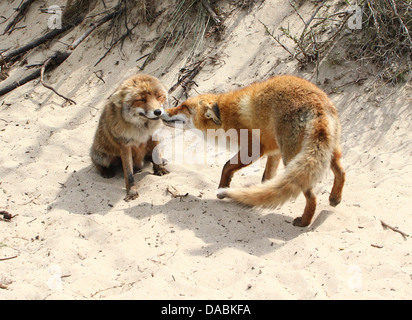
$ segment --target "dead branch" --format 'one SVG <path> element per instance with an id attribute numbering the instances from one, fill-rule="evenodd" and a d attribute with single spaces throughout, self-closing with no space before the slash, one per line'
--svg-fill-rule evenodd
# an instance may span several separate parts
<path id="1" fill-rule="evenodd" d="M 16 81 L 9 85 L 1 89 L 0 90 L 0 96 L 4 95 L 25 84 L 40 77 L 40 70 L 37 70 L 20 80 Z"/>
<path id="2" fill-rule="evenodd" d="M 105 16 L 99 20 L 95 23 L 93 23 L 89 29 L 80 37 L 75 41 L 73 43 L 69 48 L 72 50 L 73 50 L 83 41 L 97 28 L 109 21 L 115 17 L 119 14 L 121 14 L 121 11 L 119 11 L 115 10 L 115 11 Z"/>
<path id="3" fill-rule="evenodd" d="M 411 58 L 412 41 L 410 30 L 412 30 L 412 15 L 410 0 L 376 0 L 374 1 L 365 1 L 362 7 L 362 13 L 364 17 L 361 30 L 358 37 L 351 41 L 348 50 L 351 53 L 350 58 L 358 59 L 358 57 L 363 57 L 364 59 L 374 63 L 379 67 L 379 71 L 376 76 L 385 81 L 389 81 L 393 84 L 401 82 L 406 82 L 411 79 L 412 57 Z"/>
<path id="4" fill-rule="evenodd" d="M 181 86 L 184 87 L 191 81 L 192 81 L 195 76 L 199 73 L 202 68 L 205 61 L 206 60 L 202 60 L 195 63 L 191 66 L 195 66 L 191 69 L 188 69 L 188 67 L 183 67 L 180 71 L 182 75 L 180 76 L 179 76 L 178 80 L 168 91 L 169 94 L 173 92 L 179 85 L 183 85 Z"/>
<path id="5" fill-rule="evenodd" d="M 111 51 L 117 44 L 124 41 L 127 37 L 131 35 L 133 30 L 136 28 L 139 23 L 138 21 L 136 24 L 134 24 L 131 28 L 127 28 L 127 31 L 115 41 L 113 42 L 109 48 L 101 58 L 95 63 L 94 67 L 96 67 Z"/>
<path id="6" fill-rule="evenodd" d="M 71 99 L 66 97 L 58 92 L 51 86 L 45 83 L 44 78 L 44 74 L 45 70 L 49 63 L 53 62 L 53 57 L 49 57 L 51 58 L 46 59 L 41 69 L 40 78 L 40 80 L 43 86 L 53 91 L 53 92 L 67 101 L 71 104 L 76 104 L 76 102 L 75 101 Z M 67 54 L 67 57 L 62 61 L 59 64 L 65 60 L 68 56 Z M 56 59 L 55 57 L 54 59 Z"/>
<path id="7" fill-rule="evenodd" d="M 315 17 L 319 11 L 324 5 L 328 0 L 323 0 L 322 2 L 315 11 L 309 20 L 305 24 L 305 26 L 302 32 L 300 37 L 299 42 L 302 42 L 305 36 L 307 28 L 308 28 L 312 21 Z"/>
<path id="8" fill-rule="evenodd" d="M 20 22 L 27 12 L 30 6 L 35 0 L 27 0 L 21 4 L 16 10 L 17 11 L 17 15 L 14 18 L 6 27 L 3 33 L 3 35 L 9 32 L 9 34 L 13 32 L 17 23 Z"/>
<path id="9" fill-rule="evenodd" d="M 8 93 L 17 88 L 31 81 L 40 77 L 41 75 L 41 71 L 43 70 L 36 70 L 36 71 L 32 73 L 24 78 L 13 83 L 0 90 L 0 96 L 1 96 Z M 49 70 L 53 69 L 59 65 L 68 58 L 68 56 L 72 53 L 70 52 L 64 52 L 57 51 L 54 55 L 47 59 L 45 62 L 50 59 L 50 60 L 45 67 L 45 73 Z M 44 62 L 42 65 L 44 66 Z"/>
<path id="10" fill-rule="evenodd" d="M 286 51 L 294 58 L 300 62 L 300 63 L 304 63 L 304 60 L 299 59 L 296 55 L 297 54 L 292 53 L 280 40 L 280 39 L 274 36 L 273 33 L 270 32 L 266 24 L 265 24 L 260 20 L 258 20 L 264 27 L 267 34 L 273 39 Z"/>
<path id="11" fill-rule="evenodd" d="M 168 91 L 169 94 L 176 90 L 176 88 L 180 85 L 183 89 L 181 93 L 179 94 L 177 98 L 173 97 L 175 101 L 175 106 L 180 102 L 180 98 L 184 95 L 188 98 L 188 93 L 191 87 L 191 85 L 196 84 L 193 80 L 196 75 L 200 72 L 203 66 L 206 59 L 202 60 L 181 69 L 180 70 L 180 75 L 177 81 Z"/>
<path id="12" fill-rule="evenodd" d="M 13 58 L 27 52 L 27 51 L 31 50 L 44 43 L 52 39 L 70 29 L 76 26 L 82 22 L 82 18 L 77 18 L 73 23 L 69 24 L 63 25 L 61 29 L 55 29 L 49 32 L 45 35 L 41 37 L 36 39 L 29 43 L 15 50 L 3 53 L 2 58 L 5 62 L 9 61 Z"/>
<path id="13" fill-rule="evenodd" d="M 397 7 L 394 0 L 390 0 L 390 2 L 392 6 L 393 12 L 394 10 L 395 15 L 397 18 L 404 31 L 404 33 L 406 36 L 409 42 L 410 48 L 412 48 L 412 40 L 408 29 L 403 20 L 401 16 L 398 12 Z"/>

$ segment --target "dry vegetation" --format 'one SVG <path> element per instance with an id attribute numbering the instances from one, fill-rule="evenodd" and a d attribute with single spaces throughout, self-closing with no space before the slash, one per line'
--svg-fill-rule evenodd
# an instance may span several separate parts
<path id="1" fill-rule="evenodd" d="M 172 10 L 163 13 L 158 2 L 149 0 L 119 0 L 114 7 L 108 8 L 104 1 L 92 0 L 67 0 L 62 17 L 62 28 L 53 30 L 18 48 L 12 48 L 0 53 L 1 79 L 7 78 L 9 69 L 15 66 L 28 52 L 68 31 L 87 20 L 91 25 L 84 35 L 75 41 L 63 55 L 67 58 L 76 47 L 97 28 L 109 22 L 104 35 L 106 51 L 95 64 L 99 64 L 113 48 L 118 47 L 121 54 L 124 40 L 133 38 L 135 28 L 141 24 L 151 25 L 160 15 L 162 23 L 158 26 L 159 36 L 155 41 L 148 44 L 152 50 L 139 58 L 141 71 L 159 54 L 167 49 L 167 54 L 162 58 L 163 72 L 167 72 L 169 68 L 177 58 L 185 62 L 185 66 L 196 66 L 192 69 L 184 68 L 188 79 L 195 73 L 200 72 L 202 59 L 200 55 L 205 39 L 212 36 L 219 42 L 224 31 L 225 14 L 219 11 L 219 0 L 176 0 Z M 393 83 L 405 82 L 411 79 L 411 61 L 412 43 L 410 31 L 412 27 L 412 9 L 410 0 L 378 0 L 372 1 L 360 0 L 356 3 L 362 11 L 362 24 L 360 30 L 348 30 L 347 23 L 354 13 L 348 0 L 343 0 L 331 3 L 327 0 L 306 2 L 288 0 L 303 24 L 302 31 L 299 35 L 292 34 L 288 26 L 279 29 L 271 32 L 265 24 L 267 33 L 299 62 L 300 67 L 304 68 L 309 64 L 315 64 L 317 72 L 319 64 L 331 51 L 335 46 L 342 43 L 348 48 L 345 59 L 375 64 L 378 69 L 377 78 Z M 18 29 L 18 25 L 34 1 L 26 0 L 21 2 L 16 14 L 5 27 L 3 34 L 10 33 Z M 0 96 L 31 80 L 38 78 L 41 72 L 38 70 L 23 79 L 17 79 L 15 83 L 5 88 L 0 88 Z M 263 1 L 228 1 L 232 7 L 249 10 Z M 304 18 L 300 12 L 302 5 L 311 5 L 313 13 L 309 18 Z M 56 53 L 51 52 L 46 60 L 51 66 L 57 66 L 66 59 L 55 61 Z M 93 16 L 87 15 L 98 5 L 103 3 L 105 10 Z M 289 48 L 283 43 L 284 36 L 295 42 L 295 48 Z M 53 68 L 43 68 L 46 72 Z M 180 78 L 182 84 L 188 84 Z"/>
<path id="2" fill-rule="evenodd" d="M 265 26 L 267 33 L 280 45 L 290 53 L 292 57 L 298 61 L 302 69 L 312 62 L 318 65 L 321 60 L 328 56 L 332 49 L 339 44 L 348 48 L 345 59 L 360 61 L 366 63 L 374 63 L 378 70 L 377 78 L 392 83 L 405 82 L 411 80 L 411 60 L 412 44 L 410 31 L 412 27 L 412 9 L 410 0 L 392 0 L 358 1 L 357 5 L 361 10 L 362 21 L 360 29 L 349 30 L 346 25 L 356 12 L 347 0 L 338 1 L 333 5 L 328 4 L 328 0 L 317 1 L 317 6 L 313 10 L 312 16 L 308 19 L 304 19 L 300 13 L 300 8 L 305 1 L 289 1 L 303 24 L 303 30 L 299 36 L 291 33 L 288 26 L 280 28 L 281 34 L 276 36 L 277 30 L 272 32 Z M 295 49 L 288 48 L 284 43 L 282 36 L 291 39 L 295 44 Z"/>
<path id="3" fill-rule="evenodd" d="M 107 24 L 104 33 L 106 51 L 94 65 L 98 65 L 115 47 L 119 48 L 121 55 L 125 39 L 133 40 L 134 32 L 137 26 L 143 24 L 150 25 L 162 14 L 162 22 L 158 28 L 159 35 L 155 43 L 151 43 L 151 51 L 138 59 L 142 61 L 141 70 L 161 52 L 167 48 L 171 49 L 163 60 L 163 69 L 165 73 L 178 56 L 186 65 L 197 64 L 197 58 L 201 50 L 204 40 L 212 35 L 219 36 L 223 31 L 223 19 L 218 8 L 219 0 L 176 0 L 172 10 L 167 12 L 160 10 L 160 2 L 151 0 L 119 0 L 114 7 L 108 8 L 103 0 L 67 0 L 62 15 L 62 28 L 50 31 L 29 43 L 17 48 L 10 48 L 0 53 L 1 79 L 3 80 L 8 77 L 8 70 L 16 66 L 16 62 L 21 61 L 27 53 L 67 32 L 71 32 L 74 28 L 85 21 L 91 26 L 87 31 L 70 46 L 67 51 L 58 56 L 66 58 L 56 61 L 56 53 L 51 52 L 43 64 L 38 65 L 46 72 L 53 68 L 45 68 L 45 63 L 55 67 L 64 61 L 79 45 L 84 40 L 96 29 L 104 24 Z M 31 0 L 24 0 L 16 10 L 16 15 L 6 27 L 4 33 L 14 31 L 19 23 L 35 1 Z M 39 78 L 41 73 L 40 69 L 4 88 L 0 88 L 0 96 L 30 81 Z M 239 9 L 249 9 L 260 1 L 242 0 L 244 1 L 230 1 L 231 5 Z M 89 14 L 99 4 L 104 6 L 104 11 L 93 15 Z M 181 52 L 186 52 L 185 58 L 180 56 Z"/>
<path id="4" fill-rule="evenodd" d="M 361 34 L 354 38 L 351 47 L 351 53 L 356 57 L 361 57 L 376 63 L 379 67 L 379 71 L 378 77 L 386 81 L 394 82 L 394 83 L 407 81 L 411 79 L 412 60 L 411 62 L 412 48 L 411 32 L 412 28 L 412 9 L 410 0 L 376 0 L 374 1 L 362 1 L 363 20 Z"/>

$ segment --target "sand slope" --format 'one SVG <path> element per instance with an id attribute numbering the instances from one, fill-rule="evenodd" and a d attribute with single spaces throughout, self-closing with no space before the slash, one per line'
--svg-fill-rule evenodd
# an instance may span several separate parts
<path id="1" fill-rule="evenodd" d="M 409 85 L 399 88 L 377 87 L 370 78 L 363 86 L 349 85 L 342 87 L 343 92 L 331 95 L 339 110 L 342 124 L 343 164 L 348 174 L 342 203 L 336 208 L 329 207 L 328 198 L 332 183 L 331 173 L 317 186 L 318 206 L 312 225 L 306 228 L 294 228 L 290 222 L 302 213 L 305 199 L 301 196 L 275 210 L 246 209 L 215 197 L 222 164 L 169 163 L 170 174 L 162 177 L 152 175 L 150 165 L 137 175 L 140 197 L 132 202 L 124 202 L 125 188 L 122 174 L 110 180 L 101 178 L 91 165 L 88 153 L 104 101 L 122 79 L 137 71 L 135 60 L 141 56 L 142 39 L 125 42 L 124 55 L 116 48 L 97 67 L 92 66 L 105 51 L 101 36 L 95 34 L 84 42 L 48 79 L 59 91 L 76 101 L 77 105 L 63 105 L 63 100 L 34 81 L 0 98 L 0 208 L 16 216 L 10 222 L 0 221 L 0 283 L 8 289 L 0 289 L 0 299 L 340 299 L 412 299 L 412 240 L 381 226 L 381 221 L 412 235 L 411 209 L 412 179 L 411 89 Z M 270 0 L 250 12 L 229 16 L 224 41 L 216 47 L 211 40 L 205 47 L 218 58 L 219 63 L 208 63 L 196 78 L 198 92 L 230 90 L 277 74 L 294 73 L 309 79 L 311 74 L 297 70 L 295 63 L 287 60 L 287 54 L 267 37 L 259 19 L 273 29 L 288 21 L 292 27 L 299 28 L 299 21 L 293 14 L 293 9 L 280 0 Z M 1 48 L 21 45 L 46 28 L 45 18 L 34 10 L 26 16 L 25 24 L 33 26 L 0 38 Z M 349 61 L 339 66 L 321 65 L 320 84 L 328 77 L 338 87 L 354 77 Z M 235 175 L 231 186 L 259 183 L 265 160 Z M 177 62 L 161 79 L 168 88 L 175 83 L 180 66 Z M 28 64 L 44 60 L 47 50 L 27 55 Z M 84 26 L 60 40 L 70 43 L 85 30 Z M 171 185 L 187 197 L 174 199 L 165 189 Z M 0 10 L 6 16 L 11 15 L 14 3 L 1 3 Z M 160 77 L 157 60 L 148 66 L 146 71 Z M 142 27 L 141 33 L 154 38 L 156 27 Z M 51 43 L 52 48 L 59 49 L 62 43 Z M 10 73 L 9 82 L 20 71 Z M 46 1 L 48 5 L 63 1 Z M 98 71 L 104 82 L 93 73 Z M 170 136 L 165 143 L 172 143 Z"/>

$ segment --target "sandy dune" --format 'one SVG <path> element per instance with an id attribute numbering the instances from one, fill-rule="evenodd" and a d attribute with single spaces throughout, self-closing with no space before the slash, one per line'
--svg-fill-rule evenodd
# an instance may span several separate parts
<path id="1" fill-rule="evenodd" d="M 110 180 L 102 179 L 91 165 L 89 150 L 104 101 L 123 78 L 138 71 L 136 59 L 148 51 L 141 52 L 143 38 L 152 39 L 156 34 L 156 26 L 142 26 L 135 41 L 126 41 L 123 52 L 115 48 L 97 67 L 92 66 L 105 52 L 101 31 L 88 38 L 70 57 L 47 78 L 60 92 L 76 101 L 77 105 L 63 104 L 63 100 L 36 82 L 32 82 L 2 97 L 0 103 L 0 209 L 15 215 L 9 223 L 0 219 L 0 285 L 0 299 L 361 299 L 412 299 L 412 239 L 382 226 L 381 221 L 410 235 L 412 231 L 411 209 L 412 179 L 411 87 L 380 87 L 371 77 L 362 85 L 351 84 L 343 86 L 340 93 L 329 95 L 339 109 L 342 126 L 343 164 L 348 175 L 342 203 L 335 208 L 329 206 L 328 198 L 332 183 L 331 172 L 316 188 L 318 207 L 313 223 L 307 228 L 293 227 L 291 221 L 301 214 L 305 203 L 303 195 L 275 210 L 263 210 L 243 208 L 215 196 L 222 165 L 218 160 L 212 164 L 192 164 L 169 160 L 170 174 L 162 177 L 154 176 L 150 165 L 135 176 L 138 182 L 140 198 L 126 203 L 124 180 L 121 174 Z M 214 63 L 208 62 L 195 79 L 199 93 L 234 89 L 277 74 L 293 73 L 314 81 L 309 72 L 299 71 L 295 62 L 287 60 L 287 54 L 268 37 L 258 18 L 273 30 L 288 22 L 294 29 L 302 26 L 290 6 L 279 0 L 269 0 L 251 11 L 227 16 L 224 40 L 217 46 L 211 39 L 205 42 L 205 50 L 215 57 Z M 33 26 L 0 37 L 1 48 L 20 46 L 47 28 L 47 18 L 34 9 L 28 13 L 24 25 Z M 331 66 L 327 61 L 320 66 L 320 86 L 330 93 L 332 87 L 324 81 L 328 77 L 336 88 L 357 77 L 353 72 L 353 61 Z M 265 159 L 259 164 L 239 172 L 232 181 L 232 187 L 260 182 Z M 158 77 L 169 87 L 175 83 L 180 65 L 177 61 L 164 76 L 159 73 L 161 55 L 144 70 Z M 44 60 L 48 52 L 44 48 L 26 56 L 29 64 Z M 87 27 L 83 25 L 59 40 L 69 44 L 82 34 Z M 9 17 L 18 1 L 5 1 L 0 6 L 2 14 Z M 174 198 L 166 190 L 172 186 L 186 197 Z M 12 81 L 21 71 L 16 67 L 5 82 Z M 66 48 L 60 42 L 51 42 L 52 49 Z M 66 1 L 46 1 L 46 5 L 62 4 Z M 172 143 L 170 136 L 164 143 Z M 105 0 L 108 5 L 116 2 Z"/>

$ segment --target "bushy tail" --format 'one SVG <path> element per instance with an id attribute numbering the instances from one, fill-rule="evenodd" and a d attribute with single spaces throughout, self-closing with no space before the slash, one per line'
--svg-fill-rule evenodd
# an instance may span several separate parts
<path id="1" fill-rule="evenodd" d="M 329 167 L 335 143 L 334 129 L 335 124 L 333 117 L 322 116 L 312 120 L 308 124 L 308 130 L 303 142 L 301 151 L 294 157 L 286 167 L 284 173 L 264 183 L 247 188 L 231 189 L 219 189 L 217 196 L 221 198 L 227 197 L 246 205 L 274 208 L 293 198 L 296 198 L 300 192 L 305 191 L 313 187 L 323 176 L 325 169 Z"/>

